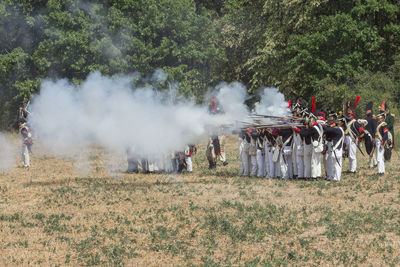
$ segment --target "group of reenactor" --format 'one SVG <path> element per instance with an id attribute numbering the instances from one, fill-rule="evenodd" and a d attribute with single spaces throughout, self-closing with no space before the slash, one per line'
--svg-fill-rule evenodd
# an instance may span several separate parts
<path id="1" fill-rule="evenodd" d="M 310 111 L 302 101 L 298 101 L 291 108 L 292 115 L 287 117 L 279 117 L 281 121 L 279 126 L 269 127 L 260 126 L 243 128 L 239 135 L 239 142 L 238 147 L 241 164 L 240 175 L 261 177 L 290 179 L 295 178 L 305 178 L 316 179 L 324 177 L 328 180 L 340 181 L 341 177 L 343 157 L 349 159 L 349 168 L 347 173 L 355 173 L 357 169 L 357 149 L 363 154 L 360 143 L 364 140 L 366 153 L 369 157 L 369 168 L 377 168 L 378 175 L 383 175 L 385 171 L 385 161 L 390 161 L 391 156 L 394 145 L 394 117 L 390 112 L 388 105 L 383 103 L 378 114 L 373 114 L 373 103 L 369 102 L 365 107 L 366 119 L 357 119 L 355 112 L 360 96 L 353 102 L 349 100 L 343 113 L 329 112 L 315 112 L 315 98 L 312 99 L 313 106 Z M 192 156 L 197 152 L 196 145 L 189 144 L 181 151 L 177 151 L 157 160 L 150 160 L 146 157 L 140 157 L 130 149 L 127 150 L 128 166 L 127 173 L 149 173 L 193 171 Z M 32 136 L 26 119 L 29 113 L 24 105 L 19 110 L 18 126 L 22 141 L 22 165 L 29 168 L 32 143 Z M 215 169 L 219 159 L 224 166 L 228 164 L 225 153 L 225 134 L 215 135 L 210 137 L 206 150 L 206 156 L 208 160 L 210 169 Z M 321 172 L 324 164 L 325 173 Z"/>
<path id="2" fill-rule="evenodd" d="M 349 168 L 347 173 L 357 173 L 357 150 L 364 154 L 361 148 L 362 141 L 364 141 L 367 153 L 370 158 L 369 168 L 377 167 L 377 175 L 385 175 L 385 160 L 389 161 L 394 143 L 393 123 L 394 119 L 389 110 L 388 105 L 375 116 L 372 113 L 372 101 L 365 106 L 366 119 L 357 119 L 355 111 L 360 98 L 359 95 L 355 101 L 348 101 L 345 110 L 339 113 L 333 112 L 315 112 L 315 98 L 313 98 L 313 107 L 310 111 L 300 100 L 291 108 L 292 116 L 284 117 L 277 127 L 263 127 L 262 123 L 256 124 L 252 127 L 243 128 L 239 136 L 239 153 L 241 162 L 240 175 L 245 176 L 292 179 L 292 178 L 319 179 L 325 177 L 326 180 L 335 181 L 340 181 L 342 172 L 343 158 L 349 158 Z M 324 174 L 322 164 L 325 168 Z"/>

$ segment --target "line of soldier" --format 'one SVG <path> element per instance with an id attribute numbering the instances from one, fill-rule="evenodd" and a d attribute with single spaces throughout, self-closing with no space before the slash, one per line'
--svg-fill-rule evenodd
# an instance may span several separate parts
<path id="1" fill-rule="evenodd" d="M 343 154 L 349 158 L 349 173 L 355 173 L 357 166 L 356 152 L 359 142 L 364 139 L 367 153 L 370 158 L 369 167 L 378 166 L 378 174 L 383 175 L 385 171 L 384 166 L 384 160 L 389 161 L 394 143 L 394 118 L 386 104 L 381 113 L 376 116 L 372 115 L 372 102 L 367 104 L 365 110 L 367 116 L 366 120 L 357 120 L 354 112 L 359 100 L 359 96 L 354 103 L 348 102 L 346 113 L 339 118 L 337 114 L 331 111 L 326 121 L 324 112 L 315 112 L 315 101 L 313 97 L 313 108 L 311 113 L 299 100 L 292 109 L 293 115 L 304 120 L 304 127 L 297 127 L 282 129 L 273 129 L 269 128 L 254 130 L 242 131 L 239 137 L 239 147 L 241 163 L 240 175 L 274 178 L 278 177 L 287 178 L 321 178 L 321 162 L 325 163 L 326 176 L 328 180 L 340 181 Z M 187 144 L 184 151 L 176 152 L 167 159 L 156 162 L 152 162 L 144 158 L 138 158 L 128 149 L 128 172 L 176 172 L 182 172 L 185 168 L 188 172 L 192 172 L 192 156 L 196 151 L 196 146 Z M 19 111 L 19 131 L 22 138 L 22 165 L 29 168 L 31 148 L 33 144 L 30 130 L 26 120 L 29 113 L 24 105 Z M 221 161 L 224 166 L 228 164 L 225 155 L 225 140 L 223 135 L 210 137 L 206 152 L 210 170 L 215 168 L 217 159 Z"/>
<path id="2" fill-rule="evenodd" d="M 299 100 L 292 109 L 293 116 L 303 120 L 303 127 L 268 128 L 260 129 L 243 129 L 239 136 L 239 151 L 241 163 L 240 175 L 261 177 L 290 179 L 295 178 L 308 178 L 317 179 L 322 178 L 322 164 L 324 164 L 326 180 L 340 181 L 342 170 L 342 158 L 346 156 L 349 160 L 349 169 L 346 173 L 355 173 L 357 169 L 357 149 L 361 149 L 360 142 L 364 140 L 367 152 L 370 157 L 370 168 L 376 166 L 379 177 L 385 173 L 384 157 L 385 151 L 391 151 L 394 135 L 390 131 L 385 119 L 389 111 L 381 111 L 376 117 L 372 117 L 372 102 L 368 103 L 365 108 L 367 116 L 365 120 L 356 120 L 355 109 L 360 98 L 359 95 L 354 102 L 348 101 L 346 111 L 340 115 L 331 111 L 327 116 L 322 112 L 315 112 L 315 98 L 313 98 L 313 108 L 311 113 Z"/>

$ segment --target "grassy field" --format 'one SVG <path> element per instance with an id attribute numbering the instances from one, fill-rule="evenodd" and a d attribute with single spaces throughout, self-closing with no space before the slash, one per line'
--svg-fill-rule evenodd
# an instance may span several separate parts
<path id="1" fill-rule="evenodd" d="M 90 160 L 90 165 L 80 162 L 77 168 L 72 160 L 53 158 L 40 153 L 33 156 L 31 169 L 18 168 L 0 176 L 0 265 L 34 265 L 57 266 L 74 265 L 185 266 L 232 266 L 326 265 L 330 266 L 343 265 L 400 265 L 400 157 L 395 153 L 391 162 L 386 165 L 387 174 L 383 177 L 375 176 L 376 170 L 367 169 L 367 159 L 359 154 L 358 174 L 354 175 L 343 175 L 340 183 L 321 181 L 292 181 L 238 177 L 239 165 L 237 150 L 237 138 L 233 135 L 228 142 L 228 166 L 218 166 L 216 170 L 208 171 L 202 145 L 194 159 L 194 174 L 171 175 L 167 174 L 144 175 L 140 174 L 122 174 L 127 165 L 122 159 L 116 164 L 109 160 L 110 156 L 100 149 L 84 152 Z M 115 169 L 121 171 L 109 172 L 103 167 L 104 160 Z"/>

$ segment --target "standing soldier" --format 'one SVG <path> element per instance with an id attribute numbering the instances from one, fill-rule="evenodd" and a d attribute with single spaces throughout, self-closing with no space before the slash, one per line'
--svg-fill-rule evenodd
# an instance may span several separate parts
<path id="1" fill-rule="evenodd" d="M 387 104 L 385 104 L 385 111 L 386 117 L 385 122 L 387 123 L 387 127 L 390 133 L 390 135 L 388 138 L 387 146 L 385 150 L 385 160 L 390 161 L 392 153 L 392 149 L 393 149 L 395 144 L 394 139 L 394 115 L 390 113 L 390 110 Z"/>
<path id="2" fill-rule="evenodd" d="M 23 166 L 27 168 L 30 167 L 30 157 L 29 153 L 31 152 L 31 147 L 33 143 L 32 140 L 30 131 L 27 125 L 26 124 L 26 119 L 22 118 L 18 120 L 19 131 L 21 135 L 23 143 L 22 144 L 22 162 Z"/>
<path id="3" fill-rule="evenodd" d="M 279 176 L 280 175 L 278 171 L 279 170 L 279 166 L 277 166 L 277 162 L 273 160 L 275 151 L 276 147 L 276 140 L 274 135 L 271 129 L 267 128 L 269 129 L 266 129 L 266 136 L 265 149 L 267 166 L 267 178 L 275 178 Z"/>
<path id="4" fill-rule="evenodd" d="M 326 136 L 327 144 L 327 160 L 325 165 L 327 176 L 327 180 L 340 181 L 341 177 L 342 169 L 342 152 L 343 142 L 345 135 L 342 126 L 337 127 L 337 114 L 330 114 L 328 121 L 328 126 L 323 126 L 324 132 Z"/>
<path id="5" fill-rule="evenodd" d="M 293 128 L 294 134 L 293 145 L 293 149 L 295 156 L 296 159 L 293 164 L 294 164 L 294 173 L 297 178 L 303 178 L 304 176 L 304 140 L 301 135 L 301 131 L 299 127 L 295 127 Z"/>
<path id="6" fill-rule="evenodd" d="M 258 130 L 258 136 L 256 144 L 257 148 L 257 152 L 256 156 L 257 160 L 257 177 L 261 178 L 265 176 L 266 171 L 265 158 L 265 146 L 264 141 L 265 143 L 265 137 L 264 139 L 265 134 L 264 130 Z"/>
<path id="7" fill-rule="evenodd" d="M 321 177 L 322 173 L 322 169 L 321 164 L 323 157 L 322 158 L 323 146 L 323 130 L 322 125 L 324 122 L 325 114 L 322 112 L 315 113 L 316 107 L 316 98 L 312 96 L 312 110 L 310 114 L 310 124 L 311 122 L 310 132 L 312 144 L 311 159 L 311 178 L 315 179 Z"/>
<path id="8" fill-rule="evenodd" d="M 192 172 L 193 171 L 192 162 L 192 157 L 194 152 L 195 154 L 197 150 L 195 145 L 191 144 L 185 146 L 185 158 L 187 170 L 188 172 Z"/>
<path id="9" fill-rule="evenodd" d="M 373 102 L 370 102 L 366 104 L 365 109 L 366 119 L 367 123 L 364 130 L 365 134 L 365 139 L 364 137 L 366 151 L 370 157 L 369 162 L 369 168 L 372 168 L 377 164 L 376 159 L 374 156 L 375 146 L 375 139 L 376 127 L 377 127 L 376 123 L 376 119 L 373 118 L 373 111 L 372 113 Z"/>
<path id="10" fill-rule="evenodd" d="M 249 176 L 250 171 L 249 168 L 249 151 L 250 141 L 250 137 L 247 131 L 248 130 L 242 129 L 239 136 L 240 137 L 239 141 L 239 154 L 241 162 L 240 173 L 241 176 Z"/>
<path id="11" fill-rule="evenodd" d="M 216 169 L 216 155 L 215 151 L 216 149 L 219 150 L 219 143 L 213 141 L 218 140 L 218 138 L 215 139 L 215 137 L 210 137 L 209 140 L 206 150 L 206 158 L 208 159 L 209 165 L 209 169 Z M 214 147 L 217 146 L 217 148 Z"/>
<path id="12" fill-rule="evenodd" d="M 355 110 L 360 98 L 358 95 L 354 103 L 349 101 L 347 104 L 347 108 L 346 113 L 347 117 L 346 132 L 345 142 L 348 150 L 349 166 L 348 173 L 355 173 L 357 168 L 357 160 L 356 156 L 358 143 L 364 136 L 364 130 L 358 122 L 356 118 Z"/>
<path id="13" fill-rule="evenodd" d="M 284 129 L 277 129 L 277 132 L 282 141 L 282 142 L 279 147 L 281 151 L 280 156 L 280 162 L 281 178 L 286 179 L 292 179 L 293 177 L 292 153 L 292 148 L 293 132 L 292 128 L 286 128 Z"/>
<path id="14" fill-rule="evenodd" d="M 303 142 L 300 135 L 300 129 L 294 126 L 293 131 L 293 146 L 292 155 L 293 169 L 293 173 L 294 177 L 303 177 L 303 149 L 302 145 Z M 301 119 L 301 105 L 299 101 L 299 99 L 295 105 L 294 105 L 292 113 L 293 113 L 293 117 Z"/>
<path id="15" fill-rule="evenodd" d="M 323 144 L 323 130 L 322 125 L 323 124 L 316 122 L 315 117 L 311 119 L 312 125 L 310 129 L 310 133 L 312 140 L 312 145 L 311 166 L 311 178 L 316 179 L 321 177 L 322 175 L 322 168 L 321 164 L 322 160 Z"/>
<path id="16" fill-rule="evenodd" d="M 303 156 L 304 168 L 304 172 L 303 177 L 306 178 L 310 178 L 311 176 L 311 166 L 312 150 L 312 146 L 311 129 L 310 129 L 312 126 L 311 122 L 306 122 L 306 127 L 300 130 L 300 134 L 303 140 L 303 146 L 304 152 Z"/>
<path id="17" fill-rule="evenodd" d="M 377 155 L 378 167 L 378 176 L 380 176 L 384 175 L 385 171 L 384 158 L 384 147 L 388 139 L 388 135 L 389 131 L 387 125 L 385 121 L 385 114 L 386 113 L 382 112 L 377 116 L 378 120 L 378 124 L 376 132 L 376 139 L 375 137 Z"/>
<path id="18" fill-rule="evenodd" d="M 250 176 L 256 176 L 257 174 L 257 140 L 259 135 L 256 130 L 253 129 L 250 133 L 251 138 L 250 141 L 249 151 L 250 165 Z"/>

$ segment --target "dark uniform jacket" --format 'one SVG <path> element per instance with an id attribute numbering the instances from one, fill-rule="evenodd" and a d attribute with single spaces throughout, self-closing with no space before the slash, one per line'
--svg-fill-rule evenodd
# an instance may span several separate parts
<path id="1" fill-rule="evenodd" d="M 355 120 L 351 125 L 349 131 L 350 131 L 354 134 L 352 136 L 356 138 L 363 138 L 365 134 L 364 129 L 358 122 L 357 120 L 353 119 L 354 120 Z M 354 140 L 355 142 L 358 140 Z"/>
<path id="2" fill-rule="evenodd" d="M 335 147 L 338 142 L 341 141 L 341 143 L 337 146 L 338 148 L 342 147 L 343 143 L 343 133 L 341 129 L 337 127 L 323 126 L 324 133 L 328 142 L 332 142 L 333 146 Z"/>
<path id="3" fill-rule="evenodd" d="M 290 138 L 293 134 L 293 130 L 290 128 L 286 128 L 288 129 L 278 129 L 277 131 L 278 135 L 282 137 L 282 141 L 284 145 L 285 144 L 289 137 Z M 293 138 L 291 138 L 289 142 L 285 145 L 287 146 L 291 146 Z"/>
<path id="4" fill-rule="evenodd" d="M 366 130 L 371 134 L 372 138 L 374 138 L 376 131 L 377 126 L 377 122 L 373 117 L 372 113 L 369 114 L 368 113 L 366 119 L 368 123 L 365 128 L 365 130 Z"/>
<path id="5" fill-rule="evenodd" d="M 387 126 L 388 125 L 383 125 L 385 126 L 381 126 L 379 130 L 379 132 L 382 138 L 381 141 L 383 145 L 388 139 L 388 134 L 389 130 Z"/>
<path id="6" fill-rule="evenodd" d="M 300 135 L 303 140 L 304 140 L 306 145 L 310 145 L 311 143 L 311 130 L 310 128 L 306 129 L 308 128 L 304 128 L 300 129 Z"/>

